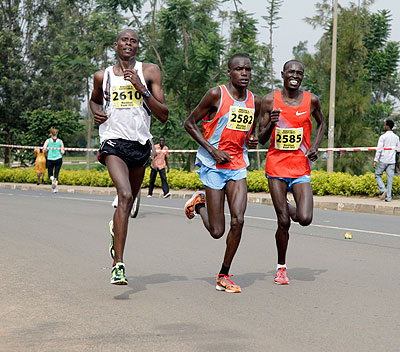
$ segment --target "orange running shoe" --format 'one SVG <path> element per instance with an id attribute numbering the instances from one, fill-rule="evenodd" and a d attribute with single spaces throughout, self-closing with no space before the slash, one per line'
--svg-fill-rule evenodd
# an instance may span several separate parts
<path id="1" fill-rule="evenodd" d="M 204 205 L 206 201 L 206 197 L 204 193 L 205 192 L 197 191 L 192 196 L 185 204 L 184 211 L 185 209 L 185 214 L 189 220 L 194 218 L 196 214 L 195 209 L 195 205 L 203 203 Z"/>
<path id="2" fill-rule="evenodd" d="M 224 291 L 230 293 L 240 293 L 241 291 L 241 287 L 230 280 L 229 277 L 231 277 L 234 275 L 229 275 L 219 274 L 216 279 L 216 290 L 220 291 Z"/>
<path id="3" fill-rule="evenodd" d="M 275 279 L 274 280 L 275 284 L 282 285 L 289 285 L 290 282 L 288 278 L 286 269 L 287 268 L 283 267 L 277 270 Z"/>

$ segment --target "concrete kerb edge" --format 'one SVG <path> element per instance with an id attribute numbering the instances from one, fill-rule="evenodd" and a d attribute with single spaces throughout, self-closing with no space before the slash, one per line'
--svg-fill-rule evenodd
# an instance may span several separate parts
<path id="1" fill-rule="evenodd" d="M 314 199 L 314 208 L 329 210 L 375 214 L 400 216 L 400 206 L 390 206 L 358 203 L 351 201 L 351 197 L 348 202 L 332 201 L 331 200 L 323 201 Z M 115 187 L 99 187 L 59 185 L 58 190 L 62 192 L 81 194 L 108 195 L 115 195 Z M 22 184 L 8 183 L 2 182 L 4 183 L 0 183 L 0 188 L 5 189 L 31 190 L 38 191 L 45 191 L 52 192 L 51 185 Z M 257 195 L 249 193 L 248 196 L 248 202 L 251 203 L 273 206 L 270 196 L 259 194 Z M 188 190 L 184 190 L 180 191 L 171 192 L 171 198 L 178 199 L 189 199 L 194 191 Z M 163 198 L 163 194 L 162 191 L 155 190 L 153 193 L 153 197 L 158 198 Z M 141 193 L 142 197 L 147 196 L 148 190 L 143 188 Z"/>

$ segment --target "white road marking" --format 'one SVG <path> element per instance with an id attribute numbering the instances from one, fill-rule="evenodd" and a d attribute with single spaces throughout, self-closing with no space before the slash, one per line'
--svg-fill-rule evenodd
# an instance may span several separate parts
<path id="1" fill-rule="evenodd" d="M 314 224 L 310 224 L 309 227 L 315 227 L 329 229 L 338 230 L 348 232 L 348 231 L 353 232 L 358 232 L 362 233 L 375 234 L 392 237 L 400 237 L 400 234 L 387 233 L 383 232 L 373 231 L 360 229 L 350 228 L 344 228 L 335 226 L 331 226 Z M 95 202 L 104 203 L 108 203 L 112 204 L 110 200 L 106 200 L 85 198 L 71 197 L 56 196 L 55 198 L 61 199 L 83 201 Z M 148 207 L 164 209 L 175 210 L 183 212 L 183 208 L 174 207 L 168 206 L 155 205 L 145 204 L 141 204 L 140 207 Z M 245 215 L 245 218 L 249 219 L 265 221 L 271 221 L 276 222 L 276 218 L 270 218 L 260 217 Z M 41 197 L 43 196 L 29 195 L 22 195 L 28 197 Z M 8 193 L 0 193 L 4 195 L 15 195 Z M 229 213 L 225 213 L 226 217 L 230 215 Z M 292 223 L 295 225 L 301 226 L 296 223 Z"/>

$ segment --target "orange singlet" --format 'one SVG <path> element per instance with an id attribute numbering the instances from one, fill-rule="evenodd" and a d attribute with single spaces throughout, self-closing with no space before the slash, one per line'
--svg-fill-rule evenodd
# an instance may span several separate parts
<path id="1" fill-rule="evenodd" d="M 267 155 L 265 171 L 266 175 L 272 177 L 297 178 L 311 174 L 311 162 L 305 155 L 311 145 L 310 141 L 312 128 L 311 115 L 311 93 L 304 91 L 302 101 L 298 106 L 288 106 L 283 102 L 281 91 L 274 91 L 274 103 L 273 110 L 281 109 L 279 120 L 272 133 L 270 145 Z"/>

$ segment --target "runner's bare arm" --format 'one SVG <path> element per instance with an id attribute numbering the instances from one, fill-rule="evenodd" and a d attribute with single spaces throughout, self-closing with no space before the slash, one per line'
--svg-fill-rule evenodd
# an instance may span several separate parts
<path id="1" fill-rule="evenodd" d="M 269 95 L 264 96 L 261 102 L 261 112 L 258 137 L 259 139 L 259 143 L 263 145 L 267 143 L 270 138 L 273 131 L 279 119 L 280 110 L 273 110 L 274 96 L 273 92 L 268 94 Z"/>
<path id="2" fill-rule="evenodd" d="M 256 95 L 255 96 L 255 107 L 254 120 L 252 129 L 248 143 L 248 147 L 251 149 L 253 149 L 257 148 L 258 142 L 258 138 L 256 134 L 258 119 L 260 111 L 261 106 L 261 102 L 260 98 Z"/>
<path id="3" fill-rule="evenodd" d="M 221 93 L 220 88 L 216 87 L 212 88 L 207 92 L 198 105 L 184 122 L 184 126 L 187 132 L 203 147 L 207 150 L 216 161 L 216 162 L 221 164 L 226 163 L 231 161 L 232 157 L 227 153 L 223 151 L 219 150 L 214 147 L 205 139 L 198 126 L 197 123 L 201 121 L 208 113 L 215 116 L 215 114 L 218 108 L 221 97 Z"/>
<path id="4" fill-rule="evenodd" d="M 93 88 L 92 94 L 89 103 L 90 108 L 94 117 L 95 123 L 99 125 L 105 122 L 109 118 L 103 110 L 103 89 L 102 87 L 104 74 L 104 70 L 95 73 L 94 77 Z"/>
<path id="5" fill-rule="evenodd" d="M 153 114 L 160 122 L 165 123 L 168 119 L 168 109 L 165 103 L 165 97 L 162 85 L 162 80 L 161 73 L 159 68 L 156 64 L 148 63 L 143 63 L 143 75 L 145 79 L 147 86 L 151 94 L 147 99 L 144 95 L 146 91 L 145 87 L 142 83 L 136 71 L 137 70 L 124 70 L 124 79 L 130 81 L 134 85 L 135 89 L 141 93 L 145 102 Z"/>
<path id="6" fill-rule="evenodd" d="M 322 112 L 320 103 L 319 99 L 316 95 L 312 94 L 311 99 L 311 113 L 317 123 L 316 134 L 312 146 L 307 150 L 306 155 L 311 161 L 315 161 L 318 157 L 317 152 L 318 154 L 318 149 L 324 135 L 326 124 L 325 119 Z"/>

